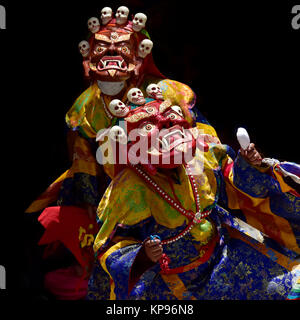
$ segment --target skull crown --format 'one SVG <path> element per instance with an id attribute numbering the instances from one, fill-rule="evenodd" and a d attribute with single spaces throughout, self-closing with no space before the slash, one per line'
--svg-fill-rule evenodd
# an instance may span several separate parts
<path id="1" fill-rule="evenodd" d="M 161 89 L 157 84 L 152 83 L 148 85 L 146 89 L 147 95 L 151 98 L 153 98 L 159 100 L 163 100 L 162 90 Z"/>
<path id="2" fill-rule="evenodd" d="M 113 10 L 109 7 L 105 7 L 101 10 L 100 15 L 100 19 L 93 17 L 88 20 L 88 27 L 90 31 L 90 32 L 94 33 L 98 32 L 102 24 L 103 26 L 107 25 L 114 17 L 117 25 L 124 25 L 128 23 L 129 9 L 125 6 L 120 6 L 114 14 Z M 132 28 L 135 32 L 139 32 L 143 29 L 145 28 L 147 17 L 144 13 L 136 13 L 132 21 L 130 23 L 132 24 Z M 101 20 L 101 25 L 100 23 Z"/>
<path id="3" fill-rule="evenodd" d="M 121 100 L 115 99 L 111 101 L 108 108 L 111 114 L 116 117 L 118 118 L 122 118 L 126 116 L 129 112 L 130 110 Z"/>
<path id="4" fill-rule="evenodd" d="M 106 26 L 110 24 L 116 24 L 118 28 L 123 28 L 132 33 L 147 34 L 145 30 L 146 27 L 147 17 L 144 13 L 139 12 L 134 15 L 135 16 L 131 15 L 131 21 L 129 18 L 129 9 L 125 6 L 120 6 L 114 13 L 111 7 L 103 7 L 99 13 L 99 17 L 95 16 L 88 19 L 87 24 L 88 29 L 91 34 L 96 38 L 98 33 L 107 28 Z M 140 62 L 148 56 L 152 52 L 153 43 L 150 39 L 146 38 L 146 40 L 142 35 L 142 39 L 138 38 L 140 42 L 138 44 L 136 54 Z M 79 51 L 85 61 L 89 60 L 93 49 L 91 41 L 82 40 L 78 45 Z"/>
<path id="5" fill-rule="evenodd" d="M 132 103 L 138 105 L 143 105 L 146 101 L 142 92 L 139 88 L 133 88 L 129 90 L 127 94 L 127 99 Z"/>

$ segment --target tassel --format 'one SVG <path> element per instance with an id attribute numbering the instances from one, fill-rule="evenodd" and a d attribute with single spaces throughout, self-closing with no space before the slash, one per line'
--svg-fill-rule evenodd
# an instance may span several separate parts
<path id="1" fill-rule="evenodd" d="M 166 273 L 170 270 L 169 268 L 169 264 L 171 260 L 170 259 L 164 252 L 163 254 L 160 260 L 159 259 L 160 266 L 162 273 Z"/>

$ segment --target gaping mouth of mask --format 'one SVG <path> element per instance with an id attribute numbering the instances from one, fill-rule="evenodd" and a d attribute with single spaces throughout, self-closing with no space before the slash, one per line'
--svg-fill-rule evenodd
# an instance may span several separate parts
<path id="1" fill-rule="evenodd" d="M 97 65 L 97 69 L 100 71 L 108 70 L 109 69 L 113 69 L 126 70 L 127 68 L 127 64 L 125 60 L 120 56 L 105 56 L 101 58 Z"/>
<path id="2" fill-rule="evenodd" d="M 185 153 L 191 148 L 191 143 L 193 139 L 191 133 L 187 130 L 180 126 L 176 125 L 170 129 L 165 131 L 165 133 L 157 138 L 156 145 L 152 146 L 148 149 L 147 153 L 154 156 L 163 156 L 174 152 Z"/>
<path id="3" fill-rule="evenodd" d="M 135 65 L 131 63 L 127 63 L 121 56 L 104 56 L 97 62 L 91 62 L 90 64 L 90 68 L 92 71 L 96 71 L 101 72 L 106 71 L 112 76 L 114 76 L 117 71 L 122 72 L 130 72 L 135 69 Z"/>

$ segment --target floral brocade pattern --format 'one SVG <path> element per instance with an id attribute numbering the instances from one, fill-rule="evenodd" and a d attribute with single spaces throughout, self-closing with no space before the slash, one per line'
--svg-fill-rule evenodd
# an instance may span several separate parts
<path id="1" fill-rule="evenodd" d="M 175 284 L 180 283 L 182 288 L 180 294 L 181 300 L 282 300 L 286 299 L 293 285 L 295 286 L 297 276 L 300 276 L 300 272 L 288 272 L 282 267 L 243 242 L 237 239 L 231 239 L 223 246 L 219 246 L 209 260 L 205 263 L 194 269 L 187 272 L 177 274 L 175 277 Z M 174 283 L 174 276 L 162 276 L 159 272 L 159 266 L 157 265 L 145 273 L 143 278 L 127 298 L 123 295 L 115 298 L 127 299 L 150 300 L 174 300 L 178 299 L 171 288 Z M 107 299 L 110 293 L 110 290 L 108 285 L 109 279 L 108 275 L 98 266 L 91 277 L 87 299 L 94 300 L 98 300 Z M 117 268 L 115 272 L 119 271 L 118 284 L 119 287 L 118 291 L 126 292 L 127 288 L 127 284 L 122 277 L 124 271 Z"/>
<path id="2" fill-rule="evenodd" d="M 299 275 L 299 269 L 291 270 L 289 263 L 285 265 L 280 257 L 275 257 L 271 249 L 262 250 L 242 237 L 234 237 L 222 224 L 231 222 L 232 226 L 236 228 L 236 221 L 228 216 L 221 218 L 227 211 L 221 208 L 218 199 L 221 194 L 223 204 L 236 204 L 247 218 L 259 219 L 263 227 L 263 232 L 271 230 L 272 239 L 280 244 L 293 244 L 297 251 L 295 233 L 282 234 L 282 242 L 275 230 L 296 230 L 292 225 L 298 225 L 298 212 L 286 209 L 299 199 L 282 193 L 276 181 L 271 177 L 249 166 L 238 155 L 233 163 L 228 156 L 226 146 L 212 143 L 206 155 L 203 172 L 196 178 L 196 183 L 211 187 L 207 189 L 199 187 L 202 203 L 209 206 L 216 202 L 209 220 L 213 226 L 201 239 L 199 226 L 177 241 L 164 247 L 164 251 L 170 259 L 169 266 L 172 272 L 168 274 L 162 274 L 158 264 L 143 273 L 128 295 L 129 272 L 135 257 L 134 251 L 116 250 L 108 255 L 102 262 L 108 271 L 107 276 L 113 278 L 115 287 L 111 287 L 117 299 L 166 300 L 180 299 L 197 300 L 282 300 L 287 298 Z M 104 253 L 107 244 L 116 236 L 131 237 L 140 243 L 151 234 L 158 234 L 163 240 L 178 234 L 186 225 L 185 218 L 172 211 L 166 202 L 162 201 L 158 196 L 129 171 L 124 171 L 109 188 L 99 207 L 99 224 L 98 243 L 105 238 Z M 194 204 L 185 175 L 178 169 L 177 182 L 174 182 L 175 191 L 182 204 L 187 208 L 193 208 Z M 204 260 L 205 253 L 203 247 L 217 233 L 221 239 Z M 276 198 L 281 204 L 276 204 L 283 211 L 276 216 L 265 203 L 270 204 Z M 171 194 L 167 180 L 158 175 L 155 181 Z M 246 234 L 252 230 L 240 228 L 236 231 Z M 93 297 L 93 288 L 89 288 L 89 297 Z M 95 246 L 96 251 L 102 248 Z M 285 246 L 292 251 L 293 247 Z"/>
<path id="3" fill-rule="evenodd" d="M 214 268 L 210 278 L 203 288 L 200 294 L 196 291 L 195 293 L 198 299 L 239 300 L 280 300 L 285 299 L 291 289 L 293 277 L 292 273 L 289 273 L 282 267 L 246 244 L 243 241 L 231 238 L 224 248 L 219 263 Z"/>
<path id="4" fill-rule="evenodd" d="M 198 226 L 179 240 L 164 247 L 164 252 L 169 258 L 170 273 L 161 273 L 159 262 L 143 273 L 129 292 L 130 271 L 143 240 L 152 235 L 159 235 L 163 240 L 180 233 L 187 224 L 187 219 L 171 207 L 129 169 L 125 169 L 118 177 L 114 178 L 98 208 L 99 231 L 94 246 L 95 253 L 99 255 L 106 276 L 100 279 L 96 268 L 90 280 L 88 299 L 103 299 L 109 295 L 111 299 L 167 300 L 286 300 L 293 288 L 299 288 L 295 284 L 300 275 L 299 268 L 289 268 L 297 263 L 293 259 L 285 260 L 262 242 L 258 244 L 236 236 L 223 225 L 231 221 L 232 227 L 236 227 L 237 221 L 229 216 L 239 209 L 243 221 L 256 228 L 256 232 L 242 225 L 235 231 L 251 236 L 265 234 L 274 242 L 292 252 L 299 255 L 299 198 L 283 192 L 277 180 L 267 173 L 249 165 L 240 155 L 235 156 L 230 147 L 220 143 L 214 129 L 205 121 L 196 124 L 207 136 L 209 150 L 202 155 L 197 152 L 195 157 L 203 164 L 203 170 L 194 174 L 202 209 L 208 208 L 212 209 L 209 221 L 213 227 L 205 232 Z M 186 210 L 195 210 L 195 200 L 187 177 L 181 167 L 177 169 L 177 178 L 158 173 L 153 179 L 170 197 L 177 198 Z M 168 98 L 172 99 L 172 89 L 176 94 L 176 101 L 187 113 L 193 106 L 193 94 L 176 82 L 165 80 L 161 82 L 164 95 L 168 92 Z M 117 237 L 137 240 L 135 245 L 120 248 Z M 111 286 L 108 293 L 98 293 L 108 287 L 101 284 L 106 278 L 110 279 Z M 212 242 L 211 251 L 207 249 Z M 110 248 L 110 244 L 117 242 Z"/>

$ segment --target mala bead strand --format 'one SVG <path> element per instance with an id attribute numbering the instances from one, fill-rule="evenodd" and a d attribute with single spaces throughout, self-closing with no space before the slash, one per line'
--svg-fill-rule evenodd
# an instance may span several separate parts
<path id="1" fill-rule="evenodd" d="M 142 169 L 134 165 L 130 164 L 131 168 L 149 185 L 167 202 L 176 210 L 180 213 L 187 217 L 190 221 L 187 227 L 181 232 L 177 236 L 166 239 L 161 241 L 163 245 L 172 243 L 178 240 L 187 234 L 192 229 L 194 225 L 202 222 L 204 218 L 208 217 L 212 210 L 208 210 L 201 212 L 200 209 L 200 198 L 197 187 L 195 179 L 191 173 L 191 171 L 188 165 L 186 167 L 195 198 L 197 211 L 195 215 L 192 211 L 188 211 L 183 208 L 180 203 L 177 202 L 168 195 L 162 188 L 158 186 L 156 182 L 151 179 Z"/>
<path id="2" fill-rule="evenodd" d="M 101 99 L 103 104 L 104 110 L 108 118 L 111 120 L 114 118 L 111 114 L 107 108 L 105 101 L 102 94 L 101 95 Z"/>

